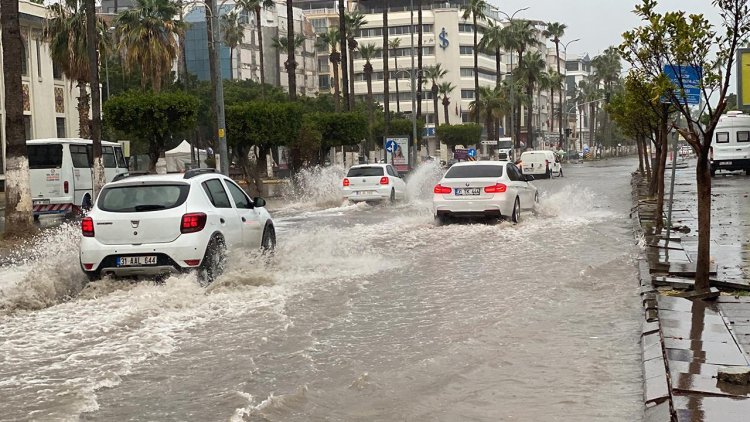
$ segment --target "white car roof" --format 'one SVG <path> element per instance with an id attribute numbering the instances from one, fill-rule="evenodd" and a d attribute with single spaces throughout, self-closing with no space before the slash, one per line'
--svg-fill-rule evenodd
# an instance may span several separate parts
<path id="1" fill-rule="evenodd" d="M 41 139 L 37 139 L 27 140 L 26 143 L 31 145 L 50 144 L 78 144 L 89 145 L 93 143 L 93 141 L 89 139 L 75 138 L 45 138 Z M 119 146 L 120 144 L 116 142 L 101 141 L 102 145 L 111 146 Z"/>
<path id="2" fill-rule="evenodd" d="M 492 160 L 494 161 L 467 161 L 454 163 L 452 167 L 463 166 L 486 165 L 494 165 L 503 166 L 509 163 L 509 161 L 496 161 Z"/>
<path id="3" fill-rule="evenodd" d="M 372 167 L 385 167 L 391 164 L 379 163 L 373 163 L 371 164 L 360 164 L 352 166 L 349 168 L 353 168 Z"/>
<path id="4" fill-rule="evenodd" d="M 130 185 L 138 184 L 159 182 L 180 183 L 189 184 L 193 182 L 199 183 L 211 178 L 219 177 L 224 178 L 228 178 L 220 173 L 202 173 L 186 179 L 184 173 L 171 173 L 169 174 L 150 174 L 127 177 L 107 184 L 107 186 Z"/>

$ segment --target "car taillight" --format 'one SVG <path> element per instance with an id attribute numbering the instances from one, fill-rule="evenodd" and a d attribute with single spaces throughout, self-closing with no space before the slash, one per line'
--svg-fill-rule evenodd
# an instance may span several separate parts
<path id="1" fill-rule="evenodd" d="M 434 187 L 434 193 L 437 194 L 449 194 L 452 192 L 452 188 L 443 186 L 439 184 Z"/>
<path id="2" fill-rule="evenodd" d="M 85 270 L 89 270 L 93 269 L 93 263 L 84 263 L 83 265 Z"/>
<path id="3" fill-rule="evenodd" d="M 383 176 L 382 178 L 381 176 L 380 183 L 382 185 L 388 185 L 390 182 L 389 177 L 385 176 Z"/>
<path id="4" fill-rule="evenodd" d="M 350 186 L 350 182 L 348 178 L 344 178 L 343 181 L 343 186 L 346 187 Z"/>
<path id="5" fill-rule="evenodd" d="M 90 217 L 86 217 L 82 219 L 81 225 L 82 231 L 82 235 L 85 237 L 94 237 L 94 226 L 93 219 Z"/>
<path id="6" fill-rule="evenodd" d="M 200 264 L 200 259 L 189 259 L 183 261 L 189 266 L 196 266 Z"/>
<path id="7" fill-rule="evenodd" d="M 69 183 L 68 181 L 64 181 L 63 188 L 64 186 L 64 193 L 69 193 Z"/>
<path id="8" fill-rule="evenodd" d="M 189 213 L 182 216 L 181 225 L 181 234 L 189 233 L 198 232 L 202 230 L 205 226 L 207 219 L 207 215 L 203 213 Z"/>
<path id="9" fill-rule="evenodd" d="M 484 190 L 487 193 L 501 193 L 506 192 L 507 188 L 506 184 L 498 183 L 497 184 L 490 186 L 485 187 Z"/>

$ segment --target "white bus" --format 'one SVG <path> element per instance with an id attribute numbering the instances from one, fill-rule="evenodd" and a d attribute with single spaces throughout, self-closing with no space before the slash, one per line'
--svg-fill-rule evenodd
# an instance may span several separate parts
<path id="1" fill-rule="evenodd" d="M 710 161 L 711 165 L 710 170 L 712 177 L 719 170 L 743 170 L 750 176 L 750 115 L 746 115 L 739 111 L 729 111 L 725 115 L 721 116 L 713 135 L 712 146 L 710 152 Z"/>
<path id="2" fill-rule="evenodd" d="M 52 138 L 26 141 L 30 172 L 30 180 L 34 217 L 50 214 L 69 214 L 90 208 L 93 203 L 93 154 L 92 141 L 81 139 Z M 118 174 L 128 172 L 120 143 L 102 141 L 102 154 L 106 181 L 110 181 Z"/>

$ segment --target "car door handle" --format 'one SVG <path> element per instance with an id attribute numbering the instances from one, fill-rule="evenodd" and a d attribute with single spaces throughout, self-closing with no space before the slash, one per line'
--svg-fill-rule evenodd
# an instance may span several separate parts
<path id="1" fill-rule="evenodd" d="M 220 223 L 223 224 L 225 223 L 225 220 L 222 218 L 220 218 Z"/>
<path id="2" fill-rule="evenodd" d="M 246 218 L 244 216 L 242 217 L 241 218 L 242 222 L 246 222 Z"/>

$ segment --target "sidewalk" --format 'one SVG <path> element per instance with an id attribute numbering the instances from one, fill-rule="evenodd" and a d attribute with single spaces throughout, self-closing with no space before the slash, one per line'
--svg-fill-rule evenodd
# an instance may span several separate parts
<path id="1" fill-rule="evenodd" d="M 644 383 L 644 400 L 646 407 L 646 421 L 746 421 L 750 412 L 750 385 L 737 385 L 718 380 L 718 372 L 728 367 L 748 368 L 750 344 L 750 299 L 743 291 L 750 290 L 750 284 L 745 274 L 749 259 L 743 248 L 750 240 L 747 236 L 750 219 L 744 211 L 748 196 L 735 191 L 743 189 L 744 176 L 724 184 L 721 177 L 714 179 L 712 234 L 712 288 L 719 297 L 715 301 L 691 300 L 697 243 L 697 204 L 694 161 L 689 168 L 677 170 L 672 225 L 690 229 L 685 235 L 674 231 L 668 240 L 665 235 L 655 235 L 652 230 L 656 218 L 654 201 L 646 199 L 647 185 L 637 174 L 633 178 L 634 208 L 634 230 L 637 237 L 646 240 L 646 251 L 639 263 L 642 295 L 645 314 L 642 336 Z M 671 172 L 667 172 L 668 189 Z"/>

